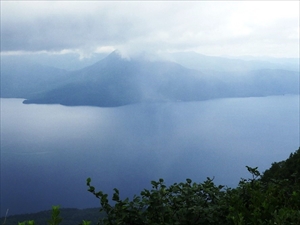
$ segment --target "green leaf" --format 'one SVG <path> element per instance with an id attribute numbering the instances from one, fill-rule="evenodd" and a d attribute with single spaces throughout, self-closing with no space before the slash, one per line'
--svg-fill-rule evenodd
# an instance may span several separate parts
<path id="1" fill-rule="evenodd" d="M 91 182 L 91 178 L 90 177 L 86 179 L 88 180 L 86 181 L 88 186 L 89 186 Z"/>
<path id="2" fill-rule="evenodd" d="M 188 178 L 187 180 L 186 178 L 187 183 L 190 184 L 192 183 L 192 180 Z"/>

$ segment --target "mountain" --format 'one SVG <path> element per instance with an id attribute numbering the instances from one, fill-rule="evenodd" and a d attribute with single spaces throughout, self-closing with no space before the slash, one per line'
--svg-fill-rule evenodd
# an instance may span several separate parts
<path id="1" fill-rule="evenodd" d="M 123 58 L 117 50 L 103 59 L 91 65 L 76 71 L 68 71 L 42 65 L 22 62 L 16 63 L 6 62 L 1 70 L 2 88 L 1 97 L 12 97 L 27 98 L 23 103 L 50 104 L 59 104 L 72 106 L 81 105 L 86 105 L 104 107 L 112 107 L 144 102 L 189 101 L 198 101 L 216 98 L 260 96 L 286 94 L 299 94 L 299 72 L 270 68 L 251 70 L 246 66 L 242 71 L 242 60 L 232 61 L 237 63 L 236 67 L 241 67 L 238 71 L 230 71 L 206 70 L 207 68 L 192 69 L 185 67 L 178 63 L 144 55 L 131 59 Z"/>
<path id="2" fill-rule="evenodd" d="M 102 59 L 106 57 L 110 53 L 95 53 L 88 56 L 90 57 L 85 57 L 81 56 L 77 53 L 54 54 L 40 53 L 36 54 L 12 55 L 1 55 L 1 60 L 7 62 L 7 61 L 11 61 L 15 63 L 22 63 L 37 64 L 48 67 L 52 67 L 60 69 L 69 71 L 73 71 L 78 70 L 91 65 Z"/>
<path id="3" fill-rule="evenodd" d="M 176 62 L 186 67 L 203 71 L 208 71 L 233 72 L 240 72 L 253 70 L 270 69 L 277 69 L 295 71 L 300 71 L 299 63 L 299 59 L 293 58 L 282 58 L 260 57 L 262 58 L 254 57 L 226 57 L 208 56 L 194 52 L 177 52 L 175 53 L 168 53 L 162 54 L 162 58 L 164 58 L 170 61 Z"/>
<path id="4" fill-rule="evenodd" d="M 68 74 L 67 70 L 60 69 L 53 67 L 41 65 L 28 60 L 18 60 L 15 58 L 1 57 L 1 92 L 0 96 L 3 98 L 29 98 L 43 91 L 51 89 L 67 78 Z"/>
<path id="5" fill-rule="evenodd" d="M 33 98 L 24 101 L 24 103 L 54 103 L 66 105 L 91 105 L 105 107 L 117 106 L 141 102 L 191 100 L 199 100 L 206 99 L 205 86 L 209 84 L 202 78 L 203 74 L 198 71 L 187 69 L 176 63 L 170 62 L 135 60 L 128 60 L 121 57 L 116 51 L 109 55 L 109 56 L 93 65 L 77 71 L 70 73 L 70 78 L 57 87 Z"/>

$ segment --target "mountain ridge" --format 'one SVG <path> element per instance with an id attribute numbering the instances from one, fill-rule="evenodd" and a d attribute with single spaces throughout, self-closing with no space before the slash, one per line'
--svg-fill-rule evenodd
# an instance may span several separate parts
<path id="1" fill-rule="evenodd" d="M 81 69 L 73 71 L 68 71 L 52 68 L 52 72 L 43 72 L 47 69 L 40 69 L 41 75 L 38 70 L 29 74 L 31 70 L 23 66 L 24 72 L 29 77 L 27 83 L 18 84 L 20 74 L 10 73 L 6 67 L 4 75 L 1 72 L 1 78 L 5 80 L 1 94 L 2 97 L 22 97 L 26 99 L 23 103 L 28 104 L 59 104 L 73 106 L 86 105 L 104 107 L 113 107 L 143 102 L 180 101 L 198 101 L 216 98 L 260 96 L 286 94 L 299 94 L 299 77 L 297 72 L 280 69 L 274 69 L 266 68 L 254 70 L 232 71 L 203 70 L 188 68 L 177 62 L 160 59 L 147 60 L 147 54 L 140 57 L 125 58 L 119 51 L 114 51 L 106 57 L 95 63 Z M 13 94 L 14 89 L 9 89 L 14 86 L 23 85 L 23 89 L 29 88 L 18 95 Z M 9 76 L 15 76 L 15 78 L 9 84 Z"/>

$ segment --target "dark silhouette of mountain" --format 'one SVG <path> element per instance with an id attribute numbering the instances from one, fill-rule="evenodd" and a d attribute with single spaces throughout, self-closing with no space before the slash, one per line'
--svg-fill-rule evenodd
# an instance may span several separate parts
<path id="1" fill-rule="evenodd" d="M 204 70 L 205 72 L 198 70 L 187 68 L 175 62 L 159 60 L 150 60 L 147 56 L 131 59 L 123 58 L 119 52 L 115 51 L 105 58 L 92 65 L 76 71 L 68 72 L 64 70 L 28 63 L 22 63 L 14 64 L 11 62 L 6 62 L 1 70 L 2 88 L 1 97 L 13 97 L 26 98 L 24 103 L 28 104 L 32 103 L 45 104 L 59 104 L 72 106 L 81 105 L 87 105 L 105 107 L 113 107 L 142 102 L 189 101 L 198 101 L 216 98 L 237 97 L 244 97 L 289 94 L 299 94 L 299 72 L 275 69 L 243 70 L 237 72 L 229 71 Z"/>
<path id="2" fill-rule="evenodd" d="M 54 103 L 66 105 L 90 105 L 106 107 L 118 106 L 148 101 L 175 101 L 182 100 L 186 101 L 207 99 L 206 94 L 208 90 L 204 92 L 206 81 L 202 79 L 203 73 L 185 68 L 173 62 L 152 62 L 140 60 L 131 60 L 123 59 L 117 52 L 113 52 L 109 56 L 93 65 L 70 74 L 70 78 L 58 87 L 39 95 L 35 98 L 25 100 L 24 103 Z"/>

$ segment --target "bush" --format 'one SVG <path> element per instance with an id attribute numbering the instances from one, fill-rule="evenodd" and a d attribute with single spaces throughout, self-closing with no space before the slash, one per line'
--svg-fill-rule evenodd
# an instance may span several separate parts
<path id="1" fill-rule="evenodd" d="M 139 196 L 134 196 L 132 200 L 126 199 L 120 200 L 119 190 L 115 188 L 110 202 L 107 195 L 101 191 L 97 191 L 91 184 L 91 178 L 87 179 L 88 191 L 100 200 L 101 207 L 99 211 L 105 214 L 98 222 L 99 225 L 190 225 L 269 225 L 300 225 L 300 147 L 296 152 L 291 154 L 287 160 L 277 163 L 273 163 L 270 169 L 265 171 L 263 175 L 255 168 L 247 167 L 248 171 L 252 174 L 252 178 L 248 179 L 241 179 L 236 188 L 226 188 L 221 185 L 218 186 L 214 184 L 213 179 L 208 178 L 202 183 L 196 183 L 189 179 L 184 182 L 176 183 L 167 187 L 162 179 L 155 181 L 151 181 L 152 186 L 151 190 L 144 189 Z M 51 219 L 48 221 L 48 225 L 58 225 L 62 219 L 59 215 L 60 211 L 58 206 L 53 206 Z M 26 221 L 18 225 L 35 225 L 34 221 Z M 90 221 L 83 221 L 80 225 L 89 225 Z"/>

